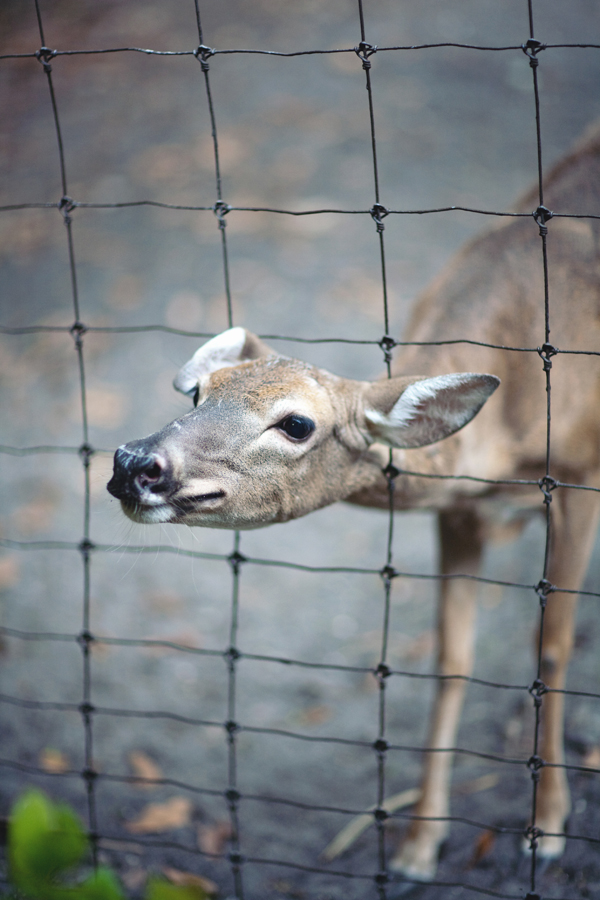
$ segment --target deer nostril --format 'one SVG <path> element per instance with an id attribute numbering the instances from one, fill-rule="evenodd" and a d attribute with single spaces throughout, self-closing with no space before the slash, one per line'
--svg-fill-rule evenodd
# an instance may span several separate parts
<path id="1" fill-rule="evenodd" d="M 150 464 L 145 466 L 143 470 L 138 472 L 135 479 L 140 487 L 152 487 L 157 485 L 162 480 L 163 472 L 163 467 L 159 461 L 153 460 Z"/>

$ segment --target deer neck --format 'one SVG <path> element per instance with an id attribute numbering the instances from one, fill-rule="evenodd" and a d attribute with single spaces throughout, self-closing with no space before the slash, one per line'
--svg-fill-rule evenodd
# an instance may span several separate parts
<path id="1" fill-rule="evenodd" d="M 418 449 L 392 449 L 391 454 L 394 505 L 395 509 L 433 508 L 440 509 L 451 503 L 459 491 L 464 494 L 464 483 L 437 476 L 450 476 L 458 474 L 461 446 L 460 435 L 456 434 L 442 442 Z M 346 498 L 348 502 L 383 508 L 389 508 L 389 479 L 390 449 L 382 444 L 372 444 L 367 455 L 368 465 L 364 471 L 369 483 Z"/>

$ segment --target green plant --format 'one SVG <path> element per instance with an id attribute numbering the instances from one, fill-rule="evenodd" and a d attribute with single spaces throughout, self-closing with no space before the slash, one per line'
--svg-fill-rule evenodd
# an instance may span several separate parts
<path id="1" fill-rule="evenodd" d="M 86 877 L 78 877 L 78 869 L 89 855 L 89 839 L 78 816 L 67 804 L 53 802 L 41 790 L 29 789 L 15 803 L 10 813 L 8 835 L 8 875 L 16 897 L 23 897 L 29 900 L 125 900 L 125 894 L 114 872 L 106 866 L 99 866 Z M 176 886 L 160 878 L 149 878 L 146 890 L 145 900 L 204 900 L 206 894 L 198 887 Z"/>

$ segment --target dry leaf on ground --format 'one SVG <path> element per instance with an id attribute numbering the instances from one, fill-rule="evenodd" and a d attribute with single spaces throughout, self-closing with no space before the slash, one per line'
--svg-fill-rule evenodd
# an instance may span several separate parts
<path id="1" fill-rule="evenodd" d="M 594 768 L 600 768 L 600 746 L 594 746 L 588 751 L 584 757 L 582 762 L 585 767 Z"/>
<path id="2" fill-rule="evenodd" d="M 198 829 L 198 847 L 205 853 L 212 855 L 219 856 L 224 853 L 225 845 L 232 835 L 232 831 L 230 823 L 226 821 L 221 821 L 213 825 L 201 825 Z"/>
<path id="3" fill-rule="evenodd" d="M 70 762 L 68 758 L 62 751 L 52 748 L 47 747 L 40 752 L 39 759 L 40 766 L 45 772 L 53 774 L 61 774 L 69 770 L 70 766 Z"/>
<path id="4" fill-rule="evenodd" d="M 322 704 L 304 708 L 297 717 L 299 724 L 306 726 L 311 726 L 318 725 L 329 720 L 332 716 L 332 710 L 329 706 Z"/>
<path id="5" fill-rule="evenodd" d="M 19 565 L 16 556 L 9 555 L 11 556 L 5 556 L 0 559 L 0 589 L 4 589 L 9 588 L 17 584 L 20 578 L 20 572 Z"/>
<path id="6" fill-rule="evenodd" d="M 146 805 L 135 819 L 125 823 L 125 828 L 130 832 L 136 834 L 162 832 L 184 827 L 190 823 L 192 808 L 192 803 L 188 798 L 181 796 L 176 796 L 163 803 L 153 803 Z"/>
<path id="7" fill-rule="evenodd" d="M 212 896 L 217 894 L 219 889 L 217 885 L 209 879 L 196 874 L 168 867 L 163 867 L 163 873 L 169 881 L 178 886 L 191 887 L 198 887 L 207 895 Z"/>
<path id="8" fill-rule="evenodd" d="M 154 782 L 163 778 L 162 772 L 158 765 L 146 754 L 142 751 L 133 751 L 128 755 L 129 762 L 135 776 L 145 779 L 145 781 L 135 783 L 134 786 L 143 790 L 153 789 L 156 786 L 149 782 Z"/>
<path id="9" fill-rule="evenodd" d="M 132 892 L 140 889 L 145 883 L 147 876 L 146 871 L 140 867 L 134 867 L 123 872 L 120 877 L 127 889 Z"/>
<path id="10" fill-rule="evenodd" d="M 482 859 L 490 854 L 494 846 L 496 836 L 494 832 L 490 830 L 486 830 L 479 835 L 475 842 L 473 853 L 470 861 L 468 865 L 469 869 L 474 868 Z"/>

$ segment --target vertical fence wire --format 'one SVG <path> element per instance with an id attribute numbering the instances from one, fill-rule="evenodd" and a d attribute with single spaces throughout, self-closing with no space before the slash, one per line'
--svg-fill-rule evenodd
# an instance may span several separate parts
<path id="1" fill-rule="evenodd" d="M 228 677 L 227 719 L 225 728 L 228 751 L 228 784 L 226 794 L 231 826 L 231 832 L 229 856 L 236 900 L 244 900 L 239 810 L 240 796 L 237 786 L 237 739 L 238 725 L 236 719 L 236 684 L 239 653 L 237 649 L 240 576 L 240 569 L 243 558 L 240 552 L 240 533 L 236 531 L 234 535 L 233 549 L 230 558 L 232 577 L 229 647 L 226 654 Z M 227 311 L 228 327 L 234 327 L 225 216 L 229 209 L 223 198 L 216 115 L 211 90 L 209 59 L 213 54 L 212 49 L 204 44 L 204 36 L 201 18 L 200 0 L 194 0 L 199 42 L 195 55 L 199 59 L 203 75 L 210 118 L 213 147 L 217 199 L 213 207 L 221 237 L 222 260 Z"/>
<path id="2" fill-rule="evenodd" d="M 47 78 L 57 143 L 62 195 L 56 204 L 22 204 L 5 209 L 53 206 L 61 213 L 66 230 L 74 321 L 69 329 L 77 355 L 83 440 L 77 449 L 82 463 L 84 479 L 83 537 L 76 546 L 53 541 L 52 546 L 78 550 L 83 562 L 82 629 L 78 635 L 34 635 L 3 628 L 1 632 L 24 639 L 45 640 L 77 640 L 81 648 L 83 660 L 82 701 L 76 706 L 82 717 L 84 729 L 84 768 L 77 775 L 83 779 L 86 795 L 88 822 L 95 863 L 97 859 L 98 828 L 95 785 L 100 777 L 124 781 L 128 780 L 95 771 L 93 748 L 93 720 L 98 711 L 93 705 L 90 649 L 93 642 L 102 639 L 92 633 L 90 601 L 91 554 L 109 549 L 93 542 L 90 529 L 90 465 L 94 452 L 89 440 L 84 351 L 84 336 L 89 329 L 81 321 L 72 225 L 72 215 L 78 206 L 124 206 L 128 204 L 79 204 L 69 196 L 62 132 L 50 61 L 59 54 L 46 46 L 40 0 L 34 0 L 41 47 L 35 54 Z M 550 383 L 551 357 L 559 352 L 550 342 L 550 314 L 547 236 L 547 222 L 553 215 L 544 205 L 540 102 L 538 78 L 539 53 L 547 47 L 535 38 L 532 0 L 527 0 L 529 38 L 522 46 L 532 70 L 537 156 L 538 195 L 539 205 L 533 216 L 540 230 L 544 292 L 544 344 L 537 350 L 542 360 L 546 383 L 547 412 L 545 476 L 540 480 L 546 517 L 543 575 L 535 590 L 540 606 L 537 657 L 537 678 L 529 689 L 534 705 L 533 753 L 529 760 L 507 760 L 493 754 L 472 754 L 526 766 L 532 775 L 531 820 L 525 830 L 495 827 L 497 833 L 522 834 L 528 839 L 531 853 L 528 900 L 539 900 L 538 876 L 539 864 L 538 840 L 542 835 L 536 825 L 538 785 L 544 762 L 539 756 L 544 686 L 541 680 L 545 611 L 548 594 L 557 588 L 548 582 L 552 525 L 551 506 L 551 491 L 560 484 L 551 476 L 551 387 Z M 400 473 L 394 468 L 391 451 L 385 473 L 388 486 L 388 519 L 384 567 L 378 572 L 383 582 L 383 617 L 379 661 L 374 669 L 367 668 L 377 679 L 378 727 L 376 740 L 370 745 L 375 750 L 377 771 L 376 802 L 372 814 L 377 834 L 377 858 L 375 871 L 368 875 L 353 875 L 310 867 L 295 866 L 306 871 L 363 879 L 373 883 L 380 900 L 387 899 L 389 877 L 386 861 L 386 821 L 389 817 L 384 807 L 386 796 L 386 759 L 389 748 L 386 729 L 386 686 L 393 672 L 388 663 L 391 591 L 393 579 L 398 575 L 393 566 L 394 504 L 394 480 Z M 228 646 L 223 655 L 227 669 L 226 721 L 221 724 L 225 731 L 227 746 L 227 788 L 222 794 L 229 810 L 231 833 L 229 859 L 236 900 L 245 900 L 242 870 L 244 862 L 274 862 L 294 868 L 294 864 L 281 860 L 253 860 L 242 855 L 239 814 L 240 803 L 244 798 L 238 787 L 237 736 L 244 726 L 239 724 L 236 697 L 238 661 L 245 656 L 263 660 L 269 657 L 252 656 L 240 650 L 238 629 L 241 565 L 247 562 L 262 564 L 269 561 L 247 559 L 240 551 L 240 534 L 235 532 L 232 553 L 225 557 L 199 553 L 189 554 L 201 558 L 221 558 L 229 564 L 232 576 L 230 621 Z M 370 216 L 375 224 L 379 248 L 383 313 L 384 337 L 376 342 L 383 352 L 388 377 L 391 377 L 391 351 L 398 342 L 391 337 L 383 219 L 392 212 L 382 202 L 375 125 L 375 96 L 371 60 L 379 49 L 369 41 L 363 0 L 358 0 L 360 42 L 352 51 L 358 56 L 365 73 L 375 202 L 371 208 L 360 212 Z M 204 43 L 200 0 L 194 0 L 199 46 L 193 51 L 184 51 L 199 61 L 203 75 L 213 145 L 216 200 L 211 208 L 216 217 L 221 239 L 221 253 L 228 326 L 234 326 L 225 217 L 234 208 L 225 202 L 223 195 L 216 113 L 211 87 L 209 61 L 219 52 Z M 459 886 L 469 891 L 495 897 L 509 897 L 513 895 L 485 889 L 465 882 L 451 884 L 435 881 L 431 884 L 446 888 Z M 70 704 L 21 701 L 17 698 L 3 697 L 3 702 L 39 709 L 69 709 Z M 0 762 L 26 772 L 36 769 L 5 760 Z M 140 646 L 161 643 L 149 641 L 122 641 L 121 643 Z M 132 711 L 114 709 L 101 712 L 118 715 L 133 715 Z M 600 844 L 600 839 L 567 834 L 570 839 L 583 839 Z M 29 448 L 21 452 L 44 452 L 61 448 Z M 169 717 L 168 713 L 147 712 L 150 717 Z M 28 329 L 7 329 L 5 333 L 27 333 Z M 252 728 L 255 732 L 276 733 L 270 728 Z M 498 688 L 513 688 L 517 686 L 486 683 Z M 3 546 L 17 546 L 18 542 L 3 541 Z M 454 747 L 452 752 L 466 753 L 473 752 Z M 494 827 L 487 823 L 470 823 L 480 827 Z M 315 668 L 337 668 L 312 663 Z M 47 326 L 32 326 L 40 330 L 52 330 Z M 337 667 L 357 671 L 364 671 L 357 667 Z M 269 210 L 273 212 L 296 214 L 286 210 Z M 15 448 L 2 448 L 4 452 L 17 452 Z M 564 769 L 577 769 L 582 767 L 563 765 Z M 196 719 L 196 724 L 215 725 L 220 723 L 204 723 Z M 288 665 L 296 661 L 276 659 Z M 361 741 L 345 741 L 362 747 Z M 355 814 L 354 810 L 340 810 L 346 814 Z M 513 585 L 530 591 L 528 585 Z M 325 210 L 311 210 L 309 214 L 321 213 Z M 597 592 L 584 592 L 595 597 L 600 596 Z M 317 806 L 304 805 L 304 808 L 321 809 Z M 480 578 L 497 584 L 511 584 Z M 441 210 L 420 210 L 417 212 L 437 212 Z M 193 785 L 185 785 L 188 789 L 197 790 Z M 170 329 L 179 334 L 186 333 L 177 329 Z M 587 691 L 586 696 L 600 696 Z M 137 48 L 124 48 L 137 53 Z M 315 738 L 326 741 L 336 738 Z M 479 679 L 467 678 L 475 683 Z M 207 207 L 185 207 L 200 209 Z M 348 210 L 332 211 L 342 213 Z"/>
<path id="3" fill-rule="evenodd" d="M 83 671 L 81 713 L 84 730 L 84 767 L 81 773 L 86 790 L 89 834 L 91 843 L 93 863 L 97 866 L 97 845 L 98 829 L 95 786 L 96 780 L 93 752 L 93 726 L 92 681 L 90 647 L 92 639 L 90 623 L 91 542 L 90 537 L 90 467 L 91 451 L 89 437 L 84 350 L 84 340 L 85 328 L 81 322 L 73 232 L 72 213 L 73 208 L 68 192 L 64 147 L 57 102 L 52 78 L 51 55 L 47 51 L 39 0 L 34 0 L 41 44 L 38 58 L 42 65 L 48 84 L 58 149 L 62 194 L 59 206 L 66 229 L 74 322 L 70 329 L 77 355 L 83 438 L 79 453 L 83 468 L 84 486 L 83 535 L 79 546 L 83 567 L 82 628 L 78 638 L 82 653 Z"/>

